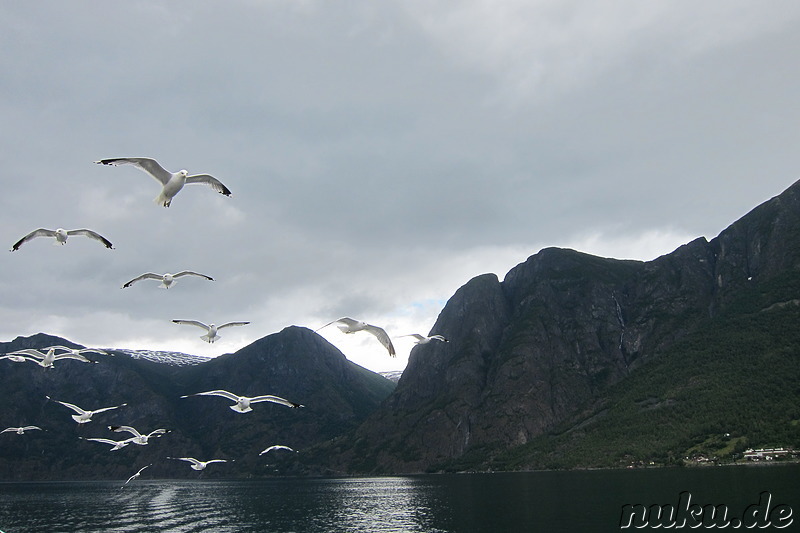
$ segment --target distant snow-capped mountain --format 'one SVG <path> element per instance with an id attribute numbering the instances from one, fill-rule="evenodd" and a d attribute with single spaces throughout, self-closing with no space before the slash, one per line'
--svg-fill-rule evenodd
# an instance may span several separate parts
<path id="1" fill-rule="evenodd" d="M 213 357 L 192 355 L 179 352 L 150 350 L 122 349 L 108 349 L 112 352 L 122 353 L 127 355 L 134 359 L 144 359 L 153 362 L 172 365 L 173 366 L 191 366 L 201 364 L 213 359 Z"/>

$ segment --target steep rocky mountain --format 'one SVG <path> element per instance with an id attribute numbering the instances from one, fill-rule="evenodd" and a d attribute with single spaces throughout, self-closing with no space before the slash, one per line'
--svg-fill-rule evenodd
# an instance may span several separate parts
<path id="1" fill-rule="evenodd" d="M 112 350 L 106 355 L 88 354 L 97 364 L 66 360 L 56 362 L 54 368 L 42 368 L 34 364 L 0 360 L 0 386 L 4 399 L 0 412 L 2 426 L 39 425 L 43 430 L 19 435 L 8 433 L 0 434 L 0 480 L 126 478 L 142 466 L 152 463 L 151 476 L 198 477 L 185 463 L 164 458 L 190 456 L 203 460 L 220 458 L 234 461 L 200 473 L 204 477 L 243 477 L 293 472 L 297 465 L 296 454 L 285 452 L 259 457 L 258 452 L 273 444 L 286 444 L 299 451 L 356 427 L 394 389 L 394 383 L 348 361 L 336 348 L 307 328 L 290 327 L 261 339 L 235 353 L 190 365 L 193 357 L 174 353 L 159 354 Z M 232 402 L 220 397 L 180 397 L 214 389 L 224 389 L 242 396 L 273 394 L 304 405 L 296 410 L 268 402 L 254 404 L 252 412 L 241 414 L 228 409 Z M 110 445 L 83 440 L 77 437 L 122 440 L 130 435 L 108 431 L 108 425 L 130 425 L 145 433 L 163 427 L 170 432 L 144 446 L 132 444 L 111 453 Z M 81 347 L 60 338 L 41 334 L 0 344 L 0 352 L 59 345 Z M 92 410 L 127 403 L 124 407 L 95 415 L 90 423 L 78 424 L 71 419 L 72 410 L 46 397 Z"/>
<path id="2" fill-rule="evenodd" d="M 493 457 L 522 447 L 592 414 L 600 416 L 612 393 L 666 354 L 679 359 L 683 353 L 675 350 L 689 339 L 703 346 L 705 330 L 737 313 L 744 294 L 760 293 L 759 309 L 783 307 L 800 300 L 800 183 L 796 183 L 782 194 L 762 204 L 709 241 L 701 237 L 660 258 L 646 262 L 602 258 L 567 249 L 547 248 L 509 271 L 502 282 L 493 274 L 479 275 L 460 288 L 447 303 L 430 332 L 445 335 L 451 342 L 416 346 L 394 393 L 352 436 L 329 445 L 324 453 L 339 460 L 337 468 L 359 472 L 412 472 L 454 467 L 487 467 Z M 800 358 L 800 347 L 789 343 L 780 349 L 791 356 L 783 363 L 795 366 Z M 793 399 L 799 394 L 795 384 L 773 392 Z M 761 387 L 766 383 L 728 383 L 730 389 Z M 685 382 L 702 378 L 679 364 Z M 650 383 L 667 382 L 677 376 L 650 376 Z M 516 467 L 535 467 L 543 465 L 518 461 Z"/>

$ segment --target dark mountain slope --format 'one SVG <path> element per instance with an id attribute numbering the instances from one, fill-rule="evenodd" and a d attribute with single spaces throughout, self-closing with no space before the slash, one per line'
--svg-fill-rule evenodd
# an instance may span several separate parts
<path id="1" fill-rule="evenodd" d="M 510 271 L 501 283 L 492 275 L 479 276 L 465 285 L 448 302 L 432 330 L 454 341 L 416 347 L 394 394 L 356 431 L 354 452 L 343 451 L 338 468 L 370 472 L 420 471 L 452 464 L 479 464 L 500 451 L 515 448 L 557 428 L 590 405 L 604 403 L 614 386 L 623 384 L 691 336 L 694 343 L 703 343 L 703 331 L 721 315 L 737 314 L 743 293 L 770 285 L 763 307 L 780 304 L 800 272 L 800 184 L 795 184 L 779 196 L 757 207 L 710 242 L 701 237 L 668 254 L 650 262 L 613 260 L 557 248 L 544 249 Z M 733 387 L 753 386 L 737 383 Z"/>
<path id="2" fill-rule="evenodd" d="M 198 477 L 185 463 L 164 459 L 168 456 L 193 456 L 199 459 L 223 458 L 236 461 L 201 472 L 203 477 L 243 477 L 291 471 L 296 463 L 294 454 L 259 457 L 258 452 L 273 444 L 287 444 L 300 451 L 355 427 L 394 389 L 394 383 L 347 361 L 338 350 L 306 328 L 291 327 L 255 342 L 235 353 L 193 366 L 173 366 L 121 354 L 92 356 L 96 364 L 57 360 L 55 368 L 45 369 L 30 363 L 0 362 L 0 389 L 5 393 L 0 412 L 2 427 L 35 424 L 47 431 L 19 435 L 7 433 L 0 435 L 0 480 L 126 478 L 143 465 L 153 463 L 151 476 Z M 242 395 L 276 394 L 306 406 L 297 410 L 270 403 L 255 403 L 252 412 L 240 414 L 228 409 L 232 402 L 220 397 L 179 398 L 183 395 L 220 388 Z M 108 445 L 78 439 L 78 437 L 97 437 L 121 440 L 129 435 L 108 431 L 107 425 L 130 425 L 145 433 L 163 427 L 171 432 L 145 446 L 130 445 L 112 453 Z M 48 400 L 46 396 L 90 409 L 128 403 L 125 407 L 97 415 L 90 423 L 78 425 L 70 417 L 72 410 Z M 27 347 L 42 348 L 56 344 L 80 347 L 57 337 L 38 335 L 0 345 L 0 350 L 7 352 Z"/>

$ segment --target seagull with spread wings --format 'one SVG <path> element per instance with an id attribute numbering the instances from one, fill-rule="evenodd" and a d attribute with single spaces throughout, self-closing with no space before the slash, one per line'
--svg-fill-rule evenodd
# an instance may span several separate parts
<path id="1" fill-rule="evenodd" d="M 67 230 L 60 228 L 54 230 L 42 228 L 40 228 L 31 232 L 20 239 L 13 245 L 10 251 L 17 251 L 21 245 L 37 237 L 55 237 L 53 244 L 56 245 L 60 244 L 62 245 L 66 244 L 68 237 L 76 235 L 85 236 L 96 240 L 100 242 L 108 248 L 112 250 L 113 246 L 110 241 L 95 231 L 87 229 L 79 229 Z"/>
<path id="2" fill-rule="evenodd" d="M 133 480 L 139 477 L 145 469 L 153 465 L 151 464 L 143 467 L 136 473 L 127 479 L 123 486 L 126 485 Z"/>
<path id="3" fill-rule="evenodd" d="M 253 397 L 240 396 L 224 390 L 212 390 L 183 396 L 180 398 L 187 398 L 193 396 L 217 396 L 224 397 L 236 403 L 229 408 L 236 412 L 241 413 L 252 411 L 251 403 L 268 402 L 280 404 L 292 408 L 300 408 L 304 406 L 274 395 L 265 395 Z"/>
<path id="4" fill-rule="evenodd" d="M 179 324 L 196 326 L 206 330 L 206 334 L 199 337 L 209 343 L 213 343 L 221 337 L 217 332 L 221 329 L 234 326 L 242 326 L 247 325 L 251 322 L 246 321 L 232 322 L 225 323 L 218 326 L 212 323 L 208 325 L 202 322 L 194 320 L 173 319 L 172 322 Z"/>
<path id="5" fill-rule="evenodd" d="M 151 437 L 159 437 L 169 432 L 167 429 L 157 429 L 147 434 L 143 434 L 131 426 L 109 426 L 108 429 L 115 432 L 129 432 L 134 436 L 130 439 L 134 444 L 141 445 L 147 445 Z"/>
<path id="6" fill-rule="evenodd" d="M 21 359 L 33 362 L 45 368 L 53 368 L 55 361 L 66 359 L 71 359 L 80 361 L 86 363 L 97 363 L 79 353 L 69 352 L 56 354 L 55 351 L 59 347 L 54 346 L 46 348 L 46 352 L 31 348 L 8 353 L 5 357 L 10 359 L 15 362 L 22 362 Z"/>
<path id="7" fill-rule="evenodd" d="M 148 272 L 132 279 L 124 284 L 121 288 L 127 288 L 139 281 L 149 279 L 160 281 L 159 288 L 168 289 L 172 286 L 177 278 L 188 276 L 194 276 L 203 278 L 210 281 L 215 281 L 212 277 L 196 272 L 188 270 L 185 270 L 174 274 L 170 273 L 159 274 Z"/>
<path id="8" fill-rule="evenodd" d="M 57 400 L 53 400 L 50 396 L 46 396 L 47 399 L 53 401 L 71 409 L 77 414 L 71 416 L 77 423 L 82 424 L 90 422 L 95 414 L 116 409 L 128 405 L 124 403 L 120 405 L 92 410 L 86 410 L 71 403 Z"/>
<path id="9" fill-rule="evenodd" d="M 446 338 L 441 335 L 436 335 L 426 336 L 415 333 L 411 334 L 403 335 L 395 338 L 406 337 L 415 337 L 415 344 L 426 344 L 434 340 L 442 342 L 449 342 Z"/>
<path id="10" fill-rule="evenodd" d="M 14 427 L 10 427 L 0 431 L 0 433 L 4 433 L 8 432 L 15 433 L 19 435 L 23 435 L 26 431 L 35 430 L 41 430 L 43 429 L 37 426 L 30 425 L 28 426 Z"/>
<path id="11" fill-rule="evenodd" d="M 216 463 L 221 463 L 228 462 L 227 460 L 219 459 L 214 459 L 207 461 L 200 461 L 194 458 L 190 457 L 167 457 L 167 459 L 179 460 L 191 463 L 190 466 L 193 469 L 199 471 L 204 470 L 209 464 Z"/>
<path id="12" fill-rule="evenodd" d="M 157 205 L 170 206 L 172 200 L 185 185 L 197 183 L 210 186 L 218 192 L 226 196 L 231 196 L 231 191 L 215 177 L 205 174 L 189 175 L 187 170 L 180 170 L 175 173 L 165 170 L 155 159 L 142 157 L 131 157 L 127 158 L 111 158 L 94 161 L 98 164 L 115 166 L 129 164 L 148 174 L 159 182 L 162 186 L 161 193 L 153 200 Z"/>
<path id="13" fill-rule="evenodd" d="M 288 446 L 284 445 L 272 445 L 267 448 L 259 453 L 259 456 L 262 455 L 266 454 L 272 451 L 279 450 L 286 450 L 288 451 L 297 453 L 296 450 L 295 450 Z"/>
<path id="14" fill-rule="evenodd" d="M 335 324 L 340 331 L 347 334 L 352 334 L 361 331 L 365 331 L 375 336 L 388 351 L 389 356 L 396 357 L 396 352 L 389 336 L 383 328 L 369 324 L 365 322 L 347 317 L 343 317 L 326 324 L 315 331 L 318 331 L 330 325 Z"/>

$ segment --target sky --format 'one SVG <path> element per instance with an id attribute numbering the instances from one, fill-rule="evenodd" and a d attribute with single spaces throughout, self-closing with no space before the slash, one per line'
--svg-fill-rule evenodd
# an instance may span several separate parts
<path id="1" fill-rule="evenodd" d="M 113 251 L 88 238 L 73 237 L 61 248 L 40 237 L 0 257 L 0 342 L 45 331 L 87 346 L 178 351 L 207 357 L 230 353 L 293 324 L 315 329 L 345 315 L 386 328 L 399 352 L 394 359 L 369 334 L 344 335 L 331 325 L 319 332 L 355 363 L 376 371 L 402 370 L 414 343 L 403 334 L 429 333 L 447 300 L 472 277 L 492 271 L 499 277 L 546 246 L 566 247 L 606 257 L 652 260 L 701 235 L 711 239 L 755 206 L 782 192 L 800 177 L 800 3 L 793 0 L 750 1 L 626 0 L 401 0 L 330 2 L 319 0 L 132 0 L 103 2 L 46 0 L 34 2 L 0 1 L 0 235 L 8 247 L 35 228 L 93 228 L 114 243 Z M 93 165 L 102 157 L 153 157 L 169 170 L 213 174 L 233 192 L 227 198 L 202 185 L 187 185 L 166 209 L 155 204 L 159 183 L 133 167 Z M 215 282 L 183 277 L 168 291 L 148 280 L 123 289 L 122 284 L 144 272 L 174 272 L 187 269 L 214 276 Z M 251 321 L 247 326 L 225 329 L 213 345 L 200 340 L 201 329 L 172 323 L 173 318 L 208 322 Z"/>

